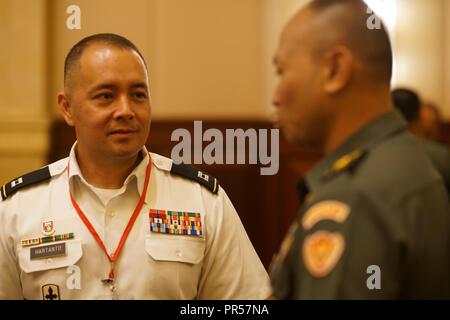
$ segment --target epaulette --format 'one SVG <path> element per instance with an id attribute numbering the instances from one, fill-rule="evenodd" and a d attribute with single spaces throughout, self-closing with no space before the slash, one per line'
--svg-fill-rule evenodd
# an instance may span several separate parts
<path id="1" fill-rule="evenodd" d="M 22 176 L 17 178 L 6 184 L 1 187 L 1 195 L 3 201 L 22 188 L 44 181 L 50 179 L 51 177 L 50 171 L 48 166 L 37 170 L 26 174 Z"/>
<path id="2" fill-rule="evenodd" d="M 366 155 L 368 151 L 362 150 L 355 150 L 341 157 L 336 161 L 333 164 L 329 170 L 325 173 L 323 177 L 325 178 L 329 178 L 345 170 L 353 170 L 361 161 Z"/>
<path id="3" fill-rule="evenodd" d="M 171 169 L 171 173 L 194 181 L 199 183 L 209 189 L 212 193 L 217 194 L 219 188 L 219 184 L 217 179 L 190 165 L 184 164 L 177 164 L 173 163 Z"/>

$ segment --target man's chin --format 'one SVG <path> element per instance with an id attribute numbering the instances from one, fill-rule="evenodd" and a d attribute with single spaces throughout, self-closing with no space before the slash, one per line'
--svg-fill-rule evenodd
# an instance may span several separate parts
<path id="1" fill-rule="evenodd" d="M 283 136 L 288 143 L 293 145 L 297 145 L 299 140 L 297 136 L 293 131 L 288 129 L 285 127 L 281 126 L 281 131 Z"/>
<path id="2" fill-rule="evenodd" d="M 303 135 L 302 135 L 297 132 L 290 131 L 285 129 L 282 129 L 281 131 L 284 137 L 289 144 L 300 148 L 311 149 L 319 148 L 318 147 L 318 145 L 314 143 L 309 139 Z"/>
<path id="3" fill-rule="evenodd" d="M 111 151 L 111 156 L 118 160 L 129 160 L 134 158 L 141 152 L 142 148 L 142 146 L 132 146 L 134 147 L 128 146 L 115 146 Z"/>

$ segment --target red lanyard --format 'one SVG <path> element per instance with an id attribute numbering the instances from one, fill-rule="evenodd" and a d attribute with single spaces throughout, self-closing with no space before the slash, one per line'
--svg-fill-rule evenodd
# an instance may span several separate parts
<path id="1" fill-rule="evenodd" d="M 145 200 L 148 186 L 151 169 L 151 160 L 149 155 L 149 162 L 146 169 L 146 174 L 145 178 L 143 191 L 141 195 L 138 203 L 122 235 L 118 245 L 113 255 L 109 254 L 102 240 L 86 216 L 80 208 L 74 198 L 71 192 L 69 186 L 69 192 L 72 204 L 74 208 L 90 232 L 102 249 L 108 258 L 111 263 L 111 268 L 109 274 L 109 280 L 114 281 L 114 273 L 113 266 L 115 261 L 117 260 L 123 246 L 141 210 Z M 68 169 L 68 177 L 70 173 L 70 162 L 69 160 Z"/>

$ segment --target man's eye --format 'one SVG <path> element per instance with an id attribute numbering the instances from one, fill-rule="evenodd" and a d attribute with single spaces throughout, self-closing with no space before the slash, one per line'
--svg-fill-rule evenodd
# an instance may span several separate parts
<path id="1" fill-rule="evenodd" d="M 145 99 L 147 98 L 147 94 L 143 92 L 137 92 L 133 94 L 135 98 L 139 99 L 143 100 L 141 99 Z"/>
<path id="2" fill-rule="evenodd" d="M 113 95 L 109 93 L 102 93 L 97 95 L 96 94 L 95 99 L 104 100 L 111 100 L 113 97 Z"/>

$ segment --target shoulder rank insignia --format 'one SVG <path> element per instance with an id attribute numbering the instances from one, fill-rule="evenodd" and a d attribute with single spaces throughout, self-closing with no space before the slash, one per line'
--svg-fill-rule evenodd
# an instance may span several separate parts
<path id="1" fill-rule="evenodd" d="M 216 194 L 218 192 L 219 186 L 217 179 L 194 167 L 190 165 L 184 164 L 177 164 L 173 163 L 170 173 L 192 180 L 197 182 L 209 189 L 212 193 Z"/>
<path id="2" fill-rule="evenodd" d="M 1 186 L 1 194 L 2 200 L 7 199 L 11 195 L 18 191 L 20 189 L 40 182 L 46 180 L 50 179 L 51 176 L 50 171 L 48 166 L 32 172 L 31 172 L 13 180 L 5 185 Z"/>
<path id="3" fill-rule="evenodd" d="M 367 152 L 363 150 L 356 150 L 341 157 L 336 161 L 335 161 L 331 167 L 324 175 L 325 178 L 328 178 L 344 170 L 351 169 L 353 168 L 363 159 Z"/>

